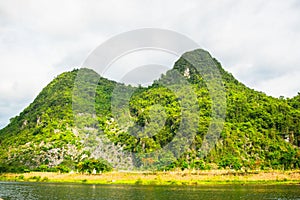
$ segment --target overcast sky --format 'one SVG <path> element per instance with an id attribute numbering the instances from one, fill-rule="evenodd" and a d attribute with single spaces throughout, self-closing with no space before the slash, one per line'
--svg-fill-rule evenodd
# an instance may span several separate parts
<path id="1" fill-rule="evenodd" d="M 32 1 L 0 0 L 0 127 L 6 126 L 10 118 L 20 113 L 53 78 L 62 72 L 71 70 L 79 66 L 94 48 L 111 37 L 126 31 L 145 27 L 169 29 L 188 36 L 209 52 L 220 61 L 225 69 L 230 72 L 240 81 L 250 87 L 276 97 L 282 95 L 288 97 L 295 96 L 300 89 L 300 0 L 210 0 L 178 1 L 174 0 L 160 1 L 147 0 L 125 1 L 102 0 L 86 1 L 74 0 L 70 1 L 58 0 L 44 1 L 40 0 Z"/>

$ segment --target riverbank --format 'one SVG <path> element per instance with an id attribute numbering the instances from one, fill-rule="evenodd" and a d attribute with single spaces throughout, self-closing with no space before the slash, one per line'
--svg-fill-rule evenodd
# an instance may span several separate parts
<path id="1" fill-rule="evenodd" d="M 294 171 L 262 171 L 242 172 L 238 172 L 227 170 L 211 170 L 209 171 L 188 171 L 180 172 L 182 171 L 162 172 L 112 172 L 94 175 L 71 173 L 62 174 L 64 173 L 42 172 L 33 172 L 20 174 L 8 173 L 0 174 L 0 181 L 37 182 L 50 182 L 73 183 L 96 184 L 128 184 L 151 185 L 192 185 L 215 184 L 300 184 L 300 170 Z"/>

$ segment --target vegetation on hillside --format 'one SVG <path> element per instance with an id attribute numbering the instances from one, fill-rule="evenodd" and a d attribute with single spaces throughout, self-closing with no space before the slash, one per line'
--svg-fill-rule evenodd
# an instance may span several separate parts
<path id="1" fill-rule="evenodd" d="M 127 86 L 98 76 L 95 94 L 95 105 L 90 103 L 89 99 L 93 94 L 92 87 L 84 91 L 79 90 L 75 92 L 85 92 L 86 97 L 77 99 L 73 99 L 75 81 L 79 70 L 64 73 L 55 78 L 20 115 L 12 118 L 10 124 L 0 131 L 0 172 L 9 171 L 13 172 L 34 170 L 41 171 L 55 171 L 68 172 L 72 170 L 91 173 L 95 170 L 99 172 L 112 170 L 112 162 L 118 162 L 129 154 L 133 156 L 127 162 L 133 162 L 135 167 L 142 169 L 167 170 L 175 168 L 188 169 L 227 169 L 244 170 L 267 169 L 300 169 L 300 94 L 292 98 L 275 98 L 249 88 L 238 81 L 230 74 L 223 69 L 217 60 L 212 59 L 221 74 L 223 83 L 226 90 L 226 116 L 223 130 L 217 143 L 207 156 L 200 150 L 212 118 L 212 102 L 205 78 L 188 62 L 184 58 L 180 58 L 175 64 L 173 68 L 147 88 Z M 180 126 L 184 127 L 180 133 L 185 137 L 195 131 L 192 142 L 185 146 L 185 153 L 178 158 L 175 151 L 167 151 L 161 156 L 154 153 L 172 142 L 174 149 L 182 148 L 176 136 L 179 132 Z M 196 59 L 203 54 L 204 50 L 197 50 L 188 53 Z M 73 100 L 85 106 L 74 112 L 72 105 Z M 185 82 L 173 82 L 180 72 L 185 77 Z M 84 69 L 87 75 L 97 78 L 92 70 Z M 113 152 L 112 156 L 108 156 L 102 152 L 106 149 Z M 195 97 L 186 95 L 191 88 Z M 190 110 L 184 108 L 192 106 L 197 108 Z M 101 140 L 104 134 L 109 141 Z M 96 116 L 91 110 L 95 108 Z M 107 144 L 112 142 L 116 147 Z M 199 124 L 194 131 L 195 124 Z"/>

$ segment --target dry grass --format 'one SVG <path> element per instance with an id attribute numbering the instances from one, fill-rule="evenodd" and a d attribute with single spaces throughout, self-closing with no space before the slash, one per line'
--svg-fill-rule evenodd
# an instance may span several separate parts
<path id="1" fill-rule="evenodd" d="M 266 171 L 238 172 L 227 170 L 212 170 L 208 171 L 188 171 L 180 172 L 182 171 L 162 172 L 112 172 L 95 175 L 69 173 L 65 174 L 48 172 L 33 172 L 21 174 L 13 174 L 9 173 L 0 175 L 0 180 L 11 181 L 28 181 L 51 182 L 67 182 L 80 183 L 103 184 L 142 184 L 147 185 L 151 184 L 156 185 L 169 185 L 173 184 L 178 185 L 187 185 L 210 184 L 287 184 L 300 184 L 300 171 Z"/>

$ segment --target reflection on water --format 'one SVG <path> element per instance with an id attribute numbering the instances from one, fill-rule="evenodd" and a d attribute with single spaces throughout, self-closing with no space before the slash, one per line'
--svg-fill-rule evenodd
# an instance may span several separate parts
<path id="1" fill-rule="evenodd" d="M 151 200 L 179 199 L 190 200 L 208 199 L 209 200 L 222 199 L 226 200 L 245 199 L 253 199 L 257 200 L 264 199 L 276 199 L 280 200 L 287 199 L 300 199 L 300 185 L 271 186 L 261 185 L 224 185 L 202 186 L 161 186 L 111 185 L 95 185 L 73 184 L 41 183 L 27 183 L 5 182 L 0 182 L 0 198 L 6 200 L 11 199 L 26 200 L 30 199 L 49 200 L 47 199 L 55 200 L 72 199 L 89 200 L 93 199 L 108 200 L 125 199 L 136 200 L 140 200 L 144 199 Z"/>

